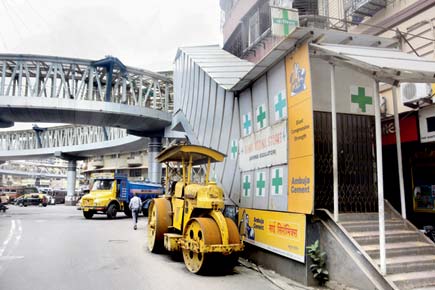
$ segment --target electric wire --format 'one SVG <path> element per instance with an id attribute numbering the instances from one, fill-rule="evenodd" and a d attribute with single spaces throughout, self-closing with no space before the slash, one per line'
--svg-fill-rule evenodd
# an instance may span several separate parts
<path id="1" fill-rule="evenodd" d="M 18 27 L 14 20 L 14 18 L 10 15 L 9 10 L 6 4 L 5 0 L 0 0 L 2 4 L 5 9 L 5 11 L 7 15 L 10 19 L 13 25 L 14 29 L 21 40 L 23 43 L 24 41 L 23 37 L 21 33 L 17 28 Z"/>
<path id="2" fill-rule="evenodd" d="M 8 0 L 5 0 L 5 2 L 9 7 L 11 12 L 13 12 L 16 16 L 16 17 L 21 23 L 26 30 L 30 33 L 31 33 L 30 29 L 29 28 L 23 20 L 20 15 L 20 12 L 15 10 L 15 6 L 14 8 L 11 3 L 8 2 Z"/>
<path id="3" fill-rule="evenodd" d="M 43 23 L 44 22 L 45 25 L 47 25 L 47 27 L 50 27 L 49 23 L 46 20 L 37 10 L 31 3 L 30 1 L 26 0 L 24 0 L 37 17 L 39 17 L 40 21 L 41 19 Z"/>
<path id="4" fill-rule="evenodd" d="M 344 19 L 333 17 L 328 16 L 326 18 L 343 22 L 344 23 L 353 25 L 358 26 L 364 26 L 381 29 L 384 30 L 381 32 L 385 32 L 389 31 L 392 32 L 396 32 L 396 29 L 391 28 L 387 28 L 383 26 L 372 24 L 362 23 L 358 23 Z M 421 38 L 426 40 L 435 41 L 435 39 L 430 38 L 419 35 L 414 34 L 407 32 L 406 32 L 399 30 L 402 34 L 411 36 Z"/>

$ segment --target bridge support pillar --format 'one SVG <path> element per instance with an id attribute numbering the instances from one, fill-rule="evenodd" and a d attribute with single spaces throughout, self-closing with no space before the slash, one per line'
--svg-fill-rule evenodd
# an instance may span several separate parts
<path id="1" fill-rule="evenodd" d="M 65 199 L 65 205 L 75 205 L 76 202 L 75 197 L 76 176 L 77 172 L 76 169 L 77 165 L 77 161 L 75 160 L 68 160 L 67 175 L 67 195 Z"/>
<path id="2" fill-rule="evenodd" d="M 156 183 L 161 184 L 162 170 L 162 166 L 161 164 L 157 162 L 156 157 L 160 152 L 162 147 L 162 138 L 160 137 L 151 137 L 148 146 L 148 177 L 152 183 Z"/>

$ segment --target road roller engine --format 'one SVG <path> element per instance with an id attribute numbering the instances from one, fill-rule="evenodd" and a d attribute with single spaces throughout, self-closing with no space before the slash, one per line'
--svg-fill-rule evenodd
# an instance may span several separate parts
<path id="1" fill-rule="evenodd" d="M 212 162 L 221 162 L 226 158 L 224 154 L 209 148 L 195 145 L 173 145 L 162 151 L 156 158 L 158 162 L 166 164 L 166 193 L 163 197 L 153 199 L 149 208 L 148 225 L 148 247 L 151 252 L 156 253 L 166 250 L 170 252 L 182 252 L 183 259 L 187 269 L 193 273 L 214 273 L 231 271 L 237 262 L 239 252 L 243 250 L 243 245 L 240 239 L 238 229 L 233 220 L 223 215 L 224 203 L 224 193 L 221 187 L 217 186 L 216 182 L 210 180 L 210 168 Z M 173 165 L 180 167 L 182 172 L 178 172 L 178 181 L 176 176 L 169 177 L 170 172 L 177 171 Z"/>

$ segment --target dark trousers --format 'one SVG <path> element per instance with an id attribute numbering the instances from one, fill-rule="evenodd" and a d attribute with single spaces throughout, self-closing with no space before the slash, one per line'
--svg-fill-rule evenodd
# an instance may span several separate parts
<path id="1" fill-rule="evenodd" d="M 138 224 L 137 223 L 139 212 L 139 210 L 132 210 L 132 217 L 134 225 Z"/>

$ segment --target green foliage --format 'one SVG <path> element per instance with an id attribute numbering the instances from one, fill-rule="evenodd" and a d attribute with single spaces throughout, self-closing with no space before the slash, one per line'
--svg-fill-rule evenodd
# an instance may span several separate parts
<path id="1" fill-rule="evenodd" d="M 318 281 L 320 285 L 324 285 L 329 279 L 329 273 L 326 268 L 326 262 L 327 256 L 326 252 L 322 252 L 320 251 L 319 240 L 315 240 L 317 241 L 308 247 L 307 245 L 308 255 L 311 259 L 312 263 L 312 265 L 310 265 L 310 269 L 313 274 L 313 277 Z"/>

